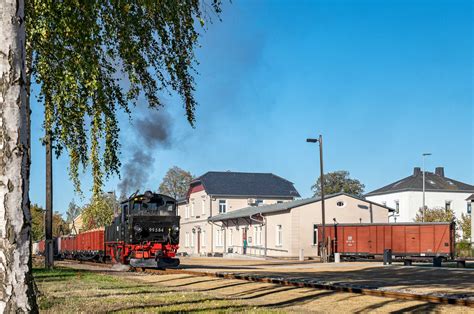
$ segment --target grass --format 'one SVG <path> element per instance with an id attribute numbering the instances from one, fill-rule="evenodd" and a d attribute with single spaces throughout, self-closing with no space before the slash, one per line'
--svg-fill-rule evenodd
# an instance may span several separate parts
<path id="1" fill-rule="evenodd" d="M 132 282 L 127 278 L 89 271 L 60 268 L 49 270 L 34 268 L 34 274 L 39 292 L 38 302 L 42 312 L 55 313 L 63 313 L 80 312 L 84 313 L 113 312 L 125 313 L 134 312 L 159 312 L 163 313 L 196 311 L 197 312 L 256 312 L 260 313 L 272 311 L 268 309 L 259 309 L 240 300 L 233 300 L 204 293 L 174 290 L 170 287 L 161 286 L 142 282 Z"/>

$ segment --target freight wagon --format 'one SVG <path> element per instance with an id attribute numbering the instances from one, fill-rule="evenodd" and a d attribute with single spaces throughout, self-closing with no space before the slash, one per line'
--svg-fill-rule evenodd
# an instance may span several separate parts
<path id="1" fill-rule="evenodd" d="M 326 225 L 326 234 L 329 251 L 333 253 L 340 253 L 341 257 L 363 257 L 370 258 L 383 255 L 385 250 L 391 249 L 393 257 L 441 257 L 453 259 L 455 251 L 455 228 L 454 223 L 444 222 L 437 223 L 399 223 L 371 224 L 336 224 Z M 318 226 L 318 237 L 319 243 L 322 243 L 322 226 Z"/>

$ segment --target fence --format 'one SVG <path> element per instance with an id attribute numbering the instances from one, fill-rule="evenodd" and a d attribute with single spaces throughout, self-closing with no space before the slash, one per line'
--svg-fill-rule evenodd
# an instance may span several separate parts
<path id="1" fill-rule="evenodd" d="M 246 254 L 244 255 L 255 256 L 265 256 L 265 247 L 259 246 L 247 246 L 246 249 Z M 233 245 L 232 246 L 228 246 L 227 253 L 232 253 L 243 254 L 243 246 Z M 287 253 L 288 251 L 289 250 L 275 249 L 271 248 L 267 248 L 266 250 L 268 255 L 269 252 L 276 252 Z"/>

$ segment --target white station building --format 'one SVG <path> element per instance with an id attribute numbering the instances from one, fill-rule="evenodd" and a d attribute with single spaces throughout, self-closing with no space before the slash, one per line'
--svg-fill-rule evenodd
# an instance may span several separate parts
<path id="1" fill-rule="evenodd" d="M 413 222 L 419 209 L 423 207 L 423 173 L 419 167 L 415 167 L 412 175 L 373 191 L 365 195 L 367 200 L 382 204 L 395 209 L 395 213 L 390 218 L 390 222 Z M 434 173 L 425 171 L 425 203 L 427 208 L 440 208 L 453 209 L 457 218 L 460 218 L 462 213 L 470 214 L 471 210 L 471 200 L 467 199 L 474 193 L 474 186 L 446 177 L 444 171 L 444 167 L 437 167 Z"/>

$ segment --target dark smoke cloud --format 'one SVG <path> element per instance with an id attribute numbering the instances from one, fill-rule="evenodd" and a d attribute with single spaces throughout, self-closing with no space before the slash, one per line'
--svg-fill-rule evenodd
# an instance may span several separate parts
<path id="1" fill-rule="evenodd" d="M 121 181 L 118 185 L 119 192 L 122 199 L 128 197 L 130 194 L 147 187 L 148 180 L 155 160 L 155 152 L 156 148 L 163 147 L 167 148 L 171 146 L 171 119 L 169 114 L 163 109 L 157 110 L 153 109 L 149 109 L 133 122 L 131 126 L 134 134 L 135 143 L 130 145 L 131 156 L 123 166 L 121 172 Z"/>

